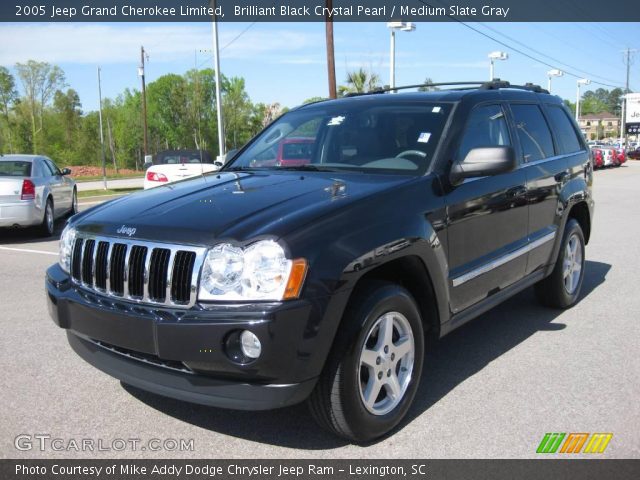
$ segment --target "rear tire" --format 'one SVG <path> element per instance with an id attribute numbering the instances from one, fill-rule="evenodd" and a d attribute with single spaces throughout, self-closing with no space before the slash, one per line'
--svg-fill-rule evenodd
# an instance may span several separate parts
<path id="1" fill-rule="evenodd" d="M 332 433 L 352 441 L 368 442 L 386 434 L 399 424 L 412 404 L 421 376 L 424 353 L 424 335 L 420 314 L 415 302 L 407 290 L 397 285 L 383 282 L 372 282 L 364 285 L 350 302 L 323 372 L 308 401 L 311 412 L 317 423 Z"/>
<path id="2" fill-rule="evenodd" d="M 70 217 L 78 213 L 78 203 L 77 190 L 74 188 L 72 196 L 72 204 L 71 208 L 66 216 Z"/>
<path id="3" fill-rule="evenodd" d="M 547 307 L 565 309 L 574 305 L 578 299 L 584 278 L 585 256 L 585 245 L 584 236 L 580 225 L 576 219 L 570 218 L 566 224 L 562 241 L 554 269 L 551 275 L 536 284 L 535 290 L 538 300 Z"/>
<path id="4" fill-rule="evenodd" d="M 50 197 L 46 202 L 44 215 L 43 220 L 39 228 L 40 230 L 40 234 L 45 237 L 49 237 L 53 235 L 55 222 L 54 219 L 54 214 L 53 203 Z"/>

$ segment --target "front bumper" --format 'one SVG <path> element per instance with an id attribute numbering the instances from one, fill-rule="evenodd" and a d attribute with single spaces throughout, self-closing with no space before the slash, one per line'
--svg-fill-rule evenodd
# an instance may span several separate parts
<path id="1" fill-rule="evenodd" d="M 315 353 L 319 316 L 316 307 L 304 300 L 271 304 L 227 306 L 208 309 L 200 305 L 188 310 L 161 308 L 130 303 L 89 292 L 72 284 L 68 276 L 57 264 L 48 269 L 46 279 L 49 312 L 55 323 L 66 330 L 70 345 L 87 362 L 126 383 L 161 395 L 196 403 L 227 408 L 255 410 L 272 409 L 301 402 L 312 392 L 323 363 Z M 234 334 L 247 328 L 258 336 L 263 346 L 260 358 L 244 363 L 231 360 L 228 343 Z"/>

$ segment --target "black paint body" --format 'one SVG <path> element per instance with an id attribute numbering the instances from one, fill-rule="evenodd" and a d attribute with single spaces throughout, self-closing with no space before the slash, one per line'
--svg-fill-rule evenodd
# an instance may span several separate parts
<path id="1" fill-rule="evenodd" d="M 453 109 L 428 171 L 422 176 L 324 172 L 272 171 L 239 172 L 223 171 L 130 195 L 77 214 L 70 222 L 80 231 L 115 237 L 121 225 L 136 225 L 135 239 L 210 247 L 227 240 L 242 246 L 262 238 L 274 238 L 284 245 L 290 258 L 307 258 L 310 268 L 299 300 L 263 304 L 196 304 L 191 310 L 183 310 L 101 301 L 100 296 L 77 288 L 57 264 L 48 270 L 46 283 L 51 313 L 57 325 L 68 330 L 73 347 L 84 359 L 126 382 L 168 396 L 226 407 L 251 409 L 272 408 L 301 401 L 308 395 L 323 367 L 352 292 L 362 278 L 408 257 L 422 274 L 432 317 L 424 319 L 429 331 L 439 337 L 552 272 L 563 230 L 572 207 L 586 208 L 589 223 L 592 213 L 592 165 L 587 147 L 572 155 L 557 155 L 528 165 L 518 152 L 518 167 L 509 173 L 470 179 L 453 186 L 448 177 L 471 109 L 483 104 L 499 104 L 505 110 L 515 151 L 520 152 L 510 105 L 514 103 L 539 104 L 545 112 L 548 104 L 561 105 L 559 97 L 522 90 L 500 89 L 369 96 L 336 101 L 383 103 L 399 99 L 417 104 L 424 101 L 451 102 Z M 262 339 L 263 355 L 250 364 L 235 364 L 225 353 L 223 344 L 228 333 L 248 327 Z M 86 338 L 191 366 L 197 375 L 178 374 L 145 365 L 143 372 L 139 362 L 97 348 Z M 454 280 L 519 251 L 526 252 L 455 287 Z M 551 235 L 554 239 L 531 248 L 538 239 Z"/>

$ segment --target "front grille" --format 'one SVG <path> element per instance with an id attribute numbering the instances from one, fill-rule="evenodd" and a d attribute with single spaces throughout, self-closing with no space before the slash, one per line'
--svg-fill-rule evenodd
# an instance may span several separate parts
<path id="1" fill-rule="evenodd" d="M 181 246 L 139 241 L 132 241 L 116 238 L 91 236 L 78 233 L 74 245 L 71 262 L 71 276 L 75 284 L 102 294 L 135 302 L 188 308 L 195 304 L 197 291 L 197 277 L 206 249 L 201 247 Z"/>

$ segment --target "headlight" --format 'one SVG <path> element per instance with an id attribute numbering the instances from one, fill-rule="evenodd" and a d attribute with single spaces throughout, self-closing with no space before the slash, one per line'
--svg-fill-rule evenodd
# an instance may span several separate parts
<path id="1" fill-rule="evenodd" d="M 277 301 L 298 297 L 306 274 L 307 265 L 304 259 L 293 260 L 287 259 L 283 248 L 275 241 L 267 240 L 258 242 L 244 249 L 228 244 L 221 244 L 209 250 L 203 264 L 199 293 L 199 300 L 260 300 Z"/>
<path id="2" fill-rule="evenodd" d="M 61 267 L 66 273 L 70 272 L 71 259 L 76 233 L 75 229 L 68 224 L 64 229 L 61 235 L 59 245 L 59 263 Z"/>

